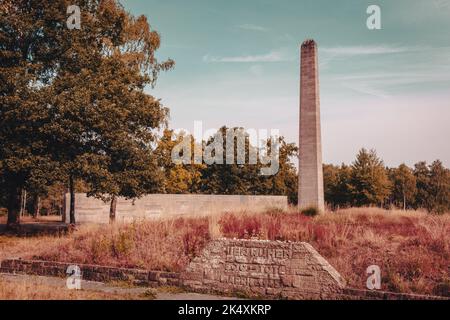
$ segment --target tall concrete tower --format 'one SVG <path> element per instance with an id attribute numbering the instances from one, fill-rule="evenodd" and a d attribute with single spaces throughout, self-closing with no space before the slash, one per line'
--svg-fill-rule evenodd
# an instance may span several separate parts
<path id="1" fill-rule="evenodd" d="M 320 212 L 324 212 L 324 199 L 323 180 L 322 157 L 320 111 L 317 46 L 314 40 L 305 40 L 301 46 L 301 69 L 300 92 L 300 118 L 299 141 L 299 188 L 298 192 L 299 208 L 316 207 Z"/>

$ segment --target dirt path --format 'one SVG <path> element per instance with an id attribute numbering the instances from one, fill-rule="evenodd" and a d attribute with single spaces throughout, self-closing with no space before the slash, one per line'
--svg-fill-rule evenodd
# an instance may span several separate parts
<path id="1" fill-rule="evenodd" d="M 82 291 L 103 294 L 98 298 L 103 298 L 108 295 L 122 296 L 123 299 L 141 299 L 164 300 L 227 300 L 236 298 L 225 297 L 212 295 L 184 292 L 178 289 L 169 287 L 165 288 L 131 287 L 126 287 L 114 284 L 82 280 L 81 285 Z M 0 273 L 0 281 L 13 285 L 23 285 L 25 282 L 28 288 L 39 288 L 43 286 L 51 289 L 68 291 L 66 284 L 66 279 L 56 277 L 38 276 L 11 274 Z"/>

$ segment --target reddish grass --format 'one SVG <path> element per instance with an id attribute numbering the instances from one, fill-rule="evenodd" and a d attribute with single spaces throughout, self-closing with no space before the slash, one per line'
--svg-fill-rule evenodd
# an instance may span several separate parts
<path id="1" fill-rule="evenodd" d="M 104 225 L 100 226 L 82 226 L 70 236 L 63 238 L 54 238 L 52 242 L 35 251 L 31 258 L 38 259 L 89 264 L 108 265 L 120 267 L 139 268 L 155 270 L 174 271 L 181 271 L 193 256 L 199 253 L 209 239 L 208 222 L 207 218 L 188 219 L 181 218 L 173 220 L 153 221 L 138 222 L 129 224 L 119 224 L 115 226 Z"/>
<path id="2" fill-rule="evenodd" d="M 374 264 L 380 266 L 382 274 L 382 289 L 396 292 L 428 294 L 449 295 L 450 281 L 449 271 L 450 261 L 450 215 L 435 216 L 420 212 L 387 211 L 373 208 L 353 208 L 310 218 L 294 212 L 269 212 L 262 214 L 241 213 L 237 214 L 228 213 L 218 217 L 179 218 L 172 220 L 150 221 L 112 226 L 82 226 L 72 234 L 63 238 L 45 237 L 30 239 L 0 239 L 0 258 L 7 256 L 1 252 L 5 248 L 9 255 L 13 254 L 25 257 L 69 262 L 143 268 L 156 270 L 181 271 L 211 238 L 222 236 L 234 238 L 252 238 L 308 242 L 336 268 L 352 287 L 365 288 L 367 277 L 365 268 Z"/>
<path id="3" fill-rule="evenodd" d="M 338 270 L 352 287 L 365 288 L 367 277 L 365 268 L 374 264 L 380 266 L 382 273 L 382 289 L 397 292 L 445 295 L 449 297 L 450 281 L 449 271 L 450 265 L 450 215 L 434 216 L 419 212 L 386 211 L 373 208 L 343 210 L 313 218 L 309 218 L 296 213 L 280 215 L 279 213 L 268 213 L 264 215 L 240 215 L 230 214 L 223 216 L 220 221 L 222 234 L 227 237 L 248 238 L 256 237 L 264 239 L 298 241 L 309 242 Z"/>

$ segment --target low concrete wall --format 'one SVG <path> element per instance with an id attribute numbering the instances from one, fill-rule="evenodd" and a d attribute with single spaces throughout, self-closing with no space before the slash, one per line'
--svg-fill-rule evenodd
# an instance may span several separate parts
<path id="1" fill-rule="evenodd" d="M 128 200 L 120 197 L 117 202 L 116 221 L 121 222 L 129 222 L 140 219 L 147 218 L 156 218 L 181 215 L 204 215 L 221 213 L 226 212 L 249 211 L 256 212 L 272 208 L 276 208 L 286 210 L 288 205 L 286 196 L 262 196 L 240 195 L 214 195 L 182 194 L 178 195 L 170 194 L 152 194 L 133 200 Z M 94 198 L 88 197 L 83 193 L 77 193 L 75 197 L 76 222 L 109 223 L 109 216 L 110 204 Z M 70 194 L 65 194 L 65 200 L 66 208 L 65 221 L 69 223 L 69 218 Z"/>
<path id="2" fill-rule="evenodd" d="M 105 282 L 114 281 L 125 281 L 130 282 L 135 285 L 149 286 L 153 287 L 164 286 L 180 286 L 180 273 L 157 271 L 150 271 L 139 269 L 133 269 L 94 265 L 62 262 L 34 260 L 8 259 L 0 262 L 0 273 L 22 274 L 46 276 L 67 277 L 71 274 L 67 273 L 69 266 L 79 266 L 82 280 Z"/>

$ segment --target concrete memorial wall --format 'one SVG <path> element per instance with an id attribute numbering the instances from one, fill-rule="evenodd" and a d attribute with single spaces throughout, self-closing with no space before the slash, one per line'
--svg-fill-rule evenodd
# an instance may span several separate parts
<path id="1" fill-rule="evenodd" d="M 141 219 L 185 215 L 204 215 L 231 212 L 247 211 L 256 212 L 274 208 L 286 210 L 288 205 L 286 196 L 262 196 L 240 195 L 205 195 L 181 194 L 177 195 L 173 194 L 152 194 L 133 200 L 129 200 L 122 198 L 117 199 L 116 222 L 130 222 Z M 110 204 L 94 198 L 88 197 L 83 193 L 77 193 L 75 196 L 75 203 L 76 221 L 82 223 L 90 222 L 93 223 L 109 223 L 109 216 Z M 70 194 L 65 194 L 65 213 L 64 218 L 67 223 L 69 222 Z"/>

